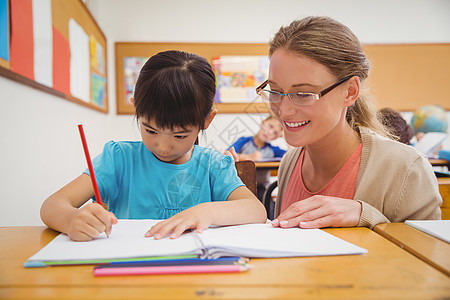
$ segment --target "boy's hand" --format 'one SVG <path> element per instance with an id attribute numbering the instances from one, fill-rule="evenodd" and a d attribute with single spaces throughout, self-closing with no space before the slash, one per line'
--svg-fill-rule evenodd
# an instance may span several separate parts
<path id="1" fill-rule="evenodd" d="M 79 209 L 75 216 L 72 220 L 69 226 L 68 236 L 69 236 L 71 240 L 78 241 L 88 241 L 93 239 L 99 235 L 100 233 L 105 232 L 108 237 L 111 232 L 112 225 L 117 223 L 118 221 L 114 214 L 106 210 L 101 206 L 96 203 L 90 203 Z"/>
<path id="2" fill-rule="evenodd" d="M 260 161 L 263 157 L 263 156 L 259 150 L 257 151 L 256 151 L 249 156 L 251 156 L 251 160 L 256 161 Z"/>
<path id="3" fill-rule="evenodd" d="M 232 157 L 236 162 L 239 161 L 239 154 L 237 154 L 234 148 L 235 147 L 231 147 L 230 149 L 225 151 L 224 154 Z"/>
<path id="4" fill-rule="evenodd" d="M 200 233 L 211 225 L 214 217 L 213 214 L 211 203 L 202 203 L 181 212 L 175 215 L 168 219 L 158 223 L 151 228 L 145 235 L 145 237 L 154 237 L 154 239 L 159 239 L 163 238 L 168 235 L 170 235 L 170 238 L 174 239 L 178 237 L 185 231 L 189 229 L 196 229 L 196 231 Z"/>

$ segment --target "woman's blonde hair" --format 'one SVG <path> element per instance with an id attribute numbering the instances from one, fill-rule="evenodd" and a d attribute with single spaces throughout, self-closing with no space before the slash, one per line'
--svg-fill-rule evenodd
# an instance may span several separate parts
<path id="1" fill-rule="evenodd" d="M 367 127 L 382 135 L 391 137 L 389 133 L 377 118 L 377 109 L 370 94 L 363 88 L 370 71 L 370 62 L 365 54 L 357 37 L 348 27 L 333 19 L 328 17 L 307 17 L 300 20 L 293 21 L 290 25 L 281 27 L 270 42 L 269 57 L 278 49 L 281 48 L 304 55 L 324 65 L 339 79 L 349 76 L 358 76 L 361 82 L 361 87 L 360 95 L 355 104 L 348 108 L 346 118 L 350 126 L 356 131 L 359 126 Z"/>

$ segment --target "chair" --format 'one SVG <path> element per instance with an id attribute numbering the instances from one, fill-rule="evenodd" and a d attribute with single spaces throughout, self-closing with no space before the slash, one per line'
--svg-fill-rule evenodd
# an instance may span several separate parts
<path id="1" fill-rule="evenodd" d="M 274 216 L 275 205 L 275 201 L 273 200 L 272 193 L 278 185 L 278 181 L 274 181 L 266 187 L 266 190 L 263 197 L 263 203 L 266 209 L 267 215 L 268 220 L 273 220 Z"/>
<path id="2" fill-rule="evenodd" d="M 243 161 L 239 161 L 235 162 L 235 165 L 237 172 L 238 175 L 242 181 L 246 186 L 255 196 L 257 195 L 256 172 L 256 167 L 254 162 L 249 160 L 245 160 Z"/>

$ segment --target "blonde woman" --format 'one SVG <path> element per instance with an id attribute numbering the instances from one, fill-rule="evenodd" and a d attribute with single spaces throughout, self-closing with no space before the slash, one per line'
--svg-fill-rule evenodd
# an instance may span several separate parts
<path id="1" fill-rule="evenodd" d="M 270 58 L 269 79 L 256 89 L 262 98 L 270 102 L 271 109 L 282 124 L 287 143 L 294 147 L 285 154 L 280 165 L 278 180 L 278 195 L 273 226 L 311 228 L 365 226 L 371 228 L 380 223 L 389 222 L 402 222 L 408 219 L 441 219 L 440 206 L 442 201 L 435 176 L 427 158 L 411 147 L 395 141 L 377 118 L 376 108 L 369 98 L 362 94 L 364 83 L 369 75 L 370 65 L 357 37 L 344 25 L 328 17 L 309 17 L 292 22 L 289 26 L 281 27 L 270 42 Z"/>

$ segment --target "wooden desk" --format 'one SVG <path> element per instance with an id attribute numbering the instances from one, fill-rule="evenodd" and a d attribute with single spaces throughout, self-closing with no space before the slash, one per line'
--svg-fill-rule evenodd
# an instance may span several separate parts
<path id="1" fill-rule="evenodd" d="M 280 163 L 279 161 L 274 161 L 272 162 L 255 162 L 256 169 L 263 170 L 270 170 L 271 172 L 271 176 L 277 176 L 278 170 Z"/>
<path id="2" fill-rule="evenodd" d="M 450 161 L 445 159 L 429 159 L 429 163 L 430 162 L 432 166 L 446 166 L 449 171 L 450 171 Z"/>
<path id="3" fill-rule="evenodd" d="M 23 263 L 56 236 L 55 232 L 44 227 L 2 227 L 0 231 L 0 299 L 123 299 L 128 298 L 141 299 L 284 299 L 444 299 L 450 295 L 450 278 L 441 272 L 367 228 L 348 228 L 326 229 L 329 233 L 367 249 L 368 253 L 364 255 L 332 256 L 272 259 L 254 259 L 250 262 L 254 267 L 250 272 L 235 274 L 214 274 L 107 277 L 93 277 L 93 266 L 54 267 L 30 269 L 23 268 Z"/>
<path id="4" fill-rule="evenodd" d="M 389 223 L 377 225 L 373 230 L 407 251 L 449 276 L 450 276 L 450 244 L 414 228 L 403 223 Z"/>
<path id="5" fill-rule="evenodd" d="M 437 178 L 439 186 L 439 191 L 441 196 L 443 200 L 441 207 L 442 219 L 445 220 L 449 220 L 450 218 L 450 179 L 448 176 L 447 178 L 443 177 L 441 178 Z"/>

